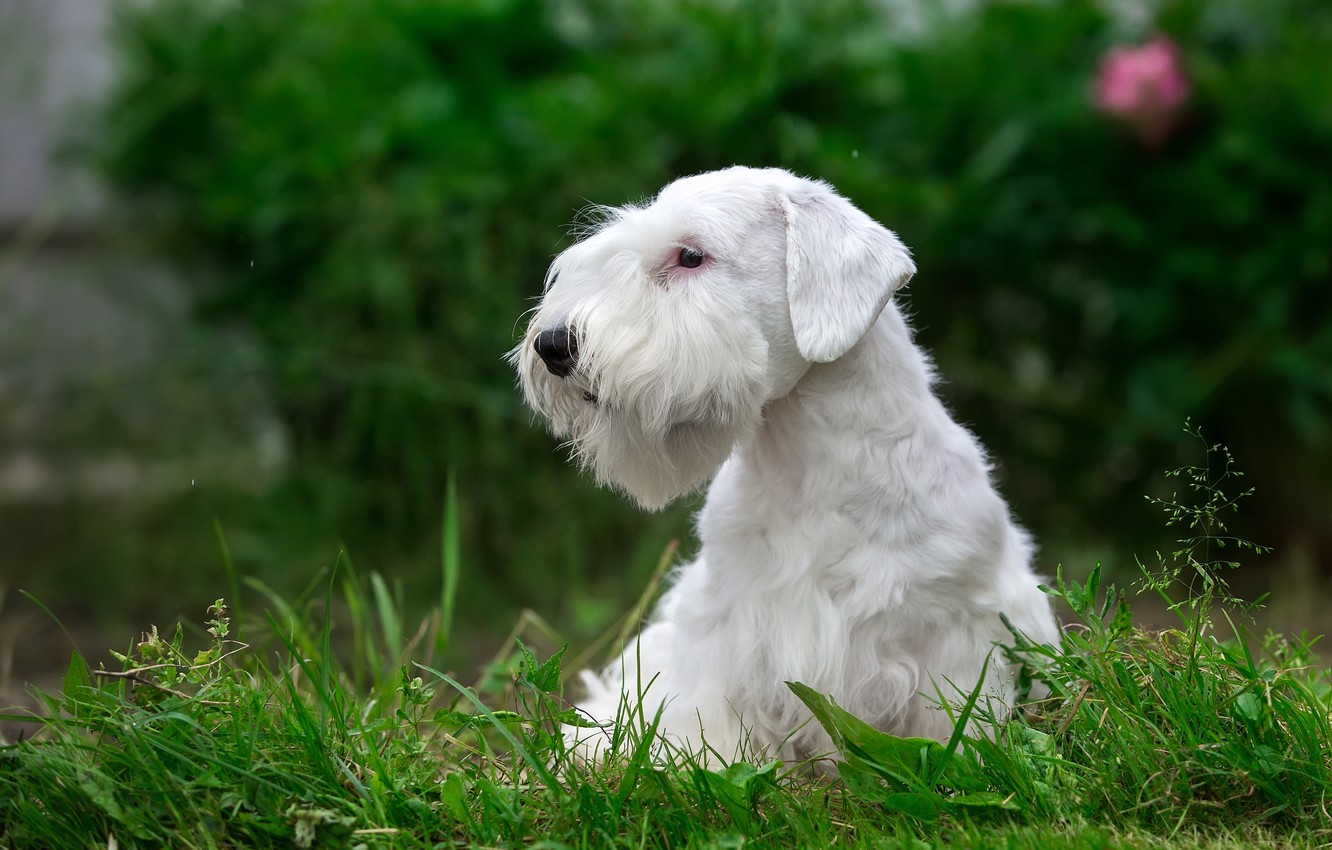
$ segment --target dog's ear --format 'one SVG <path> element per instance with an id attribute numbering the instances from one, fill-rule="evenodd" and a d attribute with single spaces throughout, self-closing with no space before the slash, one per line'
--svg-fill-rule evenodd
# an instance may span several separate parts
<path id="1" fill-rule="evenodd" d="M 898 238 L 825 184 L 805 181 L 800 188 L 783 193 L 781 201 L 786 221 L 787 251 L 787 295 L 798 351 L 809 362 L 829 362 L 843 355 L 868 332 L 894 292 L 908 282 L 916 270 L 908 250 Z"/>

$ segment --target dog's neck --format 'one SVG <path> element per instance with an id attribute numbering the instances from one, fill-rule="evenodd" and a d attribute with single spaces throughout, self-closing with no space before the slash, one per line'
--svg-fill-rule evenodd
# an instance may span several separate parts
<path id="1" fill-rule="evenodd" d="M 837 481 L 839 491 L 846 494 L 848 482 L 859 480 L 876 487 L 892 472 L 893 454 L 903 439 L 925 446 L 948 442 L 949 430 L 957 428 L 931 389 L 935 377 L 930 363 L 912 341 L 910 329 L 895 305 L 888 305 L 868 334 L 844 356 L 832 362 L 813 365 L 789 394 L 768 404 L 760 427 L 735 449 L 748 473 L 786 478 L 771 485 L 806 491 L 820 481 Z"/>

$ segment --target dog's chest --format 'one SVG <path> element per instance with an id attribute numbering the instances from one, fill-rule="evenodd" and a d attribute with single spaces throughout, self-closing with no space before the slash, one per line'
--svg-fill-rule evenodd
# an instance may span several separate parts
<path id="1" fill-rule="evenodd" d="M 764 599 L 764 605 L 789 599 L 798 603 L 825 599 L 842 607 L 849 619 L 899 604 L 906 585 L 917 571 L 921 535 L 915 534 L 883 504 L 882 494 L 867 487 L 864 494 L 792 492 L 800 485 L 775 476 L 756 474 L 752 467 L 733 457 L 714 481 L 697 521 L 704 557 L 715 580 L 727 586 L 734 605 Z"/>

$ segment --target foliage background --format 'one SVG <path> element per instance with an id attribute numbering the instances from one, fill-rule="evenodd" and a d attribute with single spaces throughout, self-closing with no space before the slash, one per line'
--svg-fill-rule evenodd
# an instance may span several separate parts
<path id="1" fill-rule="evenodd" d="M 1244 535 L 1276 546 L 1287 575 L 1307 577 L 1332 567 L 1332 500 L 1328 500 L 1332 250 L 1332 7 L 1318 0 L 1177 0 L 1131 16 L 1085 0 L 1054 4 L 995 2 L 957 13 L 940 6 L 837 0 L 819 4 L 636 0 L 157 0 L 120 5 L 114 36 L 123 70 L 82 153 L 117 189 L 124 229 L 117 233 L 173 255 L 204 321 L 247 329 L 258 341 L 257 371 L 276 405 L 292 458 L 280 482 L 260 488 L 215 487 L 127 506 L 46 532 L 63 547 L 25 585 L 55 604 L 80 595 L 68 579 L 96 561 L 116 590 L 85 606 L 201 607 L 225 575 L 210 524 L 217 519 L 240 571 L 288 588 L 309 582 L 340 540 L 359 566 L 393 575 L 407 599 L 436 582 L 440 517 L 450 473 L 461 492 L 464 615 L 472 626 L 498 629 L 529 605 L 577 637 L 595 633 L 636 596 L 667 540 L 688 534 L 689 503 L 650 517 L 580 479 L 521 405 L 503 355 L 515 342 L 549 259 L 570 241 L 566 228 L 584 205 L 644 199 L 675 176 L 736 163 L 778 165 L 825 179 L 904 238 L 922 269 L 905 297 L 924 345 L 936 355 L 948 404 L 990 447 L 1005 494 L 1045 546 L 1044 567 L 1102 557 L 1123 569 L 1161 543 L 1145 493 L 1161 493 L 1160 472 L 1195 448 L 1179 428 L 1186 416 L 1233 449 L 1260 491 Z M 1177 41 L 1195 86 L 1182 129 L 1154 151 L 1092 108 L 1089 90 L 1104 51 L 1161 31 Z M 206 356 L 222 363 L 243 355 L 220 347 Z"/>

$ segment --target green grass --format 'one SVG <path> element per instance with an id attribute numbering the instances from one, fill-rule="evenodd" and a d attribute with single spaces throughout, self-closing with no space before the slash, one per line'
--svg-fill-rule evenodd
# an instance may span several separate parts
<path id="1" fill-rule="evenodd" d="M 805 767 L 769 762 L 711 771 L 678 757 L 660 764 L 630 735 L 616 764 L 596 770 L 572 765 L 555 730 L 569 709 L 560 692 L 560 654 L 542 660 L 523 646 L 474 688 L 436 669 L 441 610 L 410 631 L 378 578 L 373 575 L 293 604 L 270 598 L 270 615 L 249 642 L 237 641 L 220 602 L 200 635 L 146 635 L 114 671 L 91 671 L 76 654 L 59 695 L 45 695 L 37 734 L 0 749 L 0 846 L 9 847 L 377 847 L 489 846 L 593 847 L 778 846 L 1137 847 L 1317 846 L 1331 838 L 1328 680 L 1302 641 L 1192 640 L 1188 628 L 1152 633 L 1134 628 L 1116 592 L 1097 593 L 1096 580 L 1054 588 L 1080 615 L 1061 647 L 1012 647 L 1053 693 L 989 739 L 959 737 L 951 747 L 877 733 L 815 693 L 801 692 L 843 750 L 842 779 L 813 776 Z"/>
<path id="2" fill-rule="evenodd" d="M 107 671 L 73 656 L 60 694 L 41 694 L 33 735 L 0 747 L 0 848 L 120 848 L 739 847 L 1215 848 L 1323 846 L 1332 841 L 1329 674 L 1315 662 L 1310 640 L 1248 635 L 1242 605 L 1227 592 L 1216 550 L 1235 546 L 1219 517 L 1237 503 L 1220 492 L 1232 473 L 1228 460 L 1220 474 L 1196 468 L 1184 480 L 1203 499 L 1164 501 L 1170 523 L 1187 530 L 1171 557 L 1144 574 L 1144 590 L 1170 598 L 1180 626 L 1161 632 L 1137 628 L 1121 591 L 1101 584 L 1098 567 L 1084 583 L 1058 578 L 1049 592 L 1074 612 L 1061 647 L 1032 645 L 1018 637 L 1000 650 L 1023 662 L 1032 693 L 1047 693 L 988 735 L 956 735 L 947 743 L 887 736 L 848 714 L 824 695 L 793 685 L 840 750 L 841 762 L 830 772 L 764 760 L 710 769 L 677 754 L 651 754 L 650 716 L 625 725 L 606 766 L 575 764 L 557 729 L 573 715 L 562 691 L 563 649 L 540 657 L 521 641 L 471 686 L 444 672 L 458 565 L 456 535 L 445 533 L 441 601 L 422 623 L 407 623 L 402 604 L 378 575 L 360 577 L 345 563 L 290 602 L 251 580 L 246 615 L 234 618 L 219 599 L 201 628 L 165 636 L 152 629 Z M 989 710 L 973 696 L 956 710 L 960 729 Z"/>
<path id="3" fill-rule="evenodd" d="M 60 695 L 45 695 L 37 734 L 0 749 L 0 846 L 6 847 L 533 847 L 1202 847 L 1319 846 L 1332 836 L 1325 804 L 1330 783 L 1327 681 L 1303 642 L 1190 640 L 1187 629 L 1148 634 L 1131 626 L 1115 593 L 1096 594 L 1094 582 L 1054 589 L 1082 611 L 1063 648 L 1015 646 L 1053 693 L 989 739 L 960 737 L 950 745 L 884 736 L 816 694 L 801 692 L 842 749 L 841 778 L 813 775 L 806 767 L 768 762 L 709 771 L 678 756 L 663 764 L 629 734 L 617 763 L 597 770 L 572 764 L 555 729 L 569 710 L 560 693 L 560 654 L 542 660 L 523 646 L 474 688 L 434 667 L 440 611 L 409 633 L 375 576 L 295 604 L 282 603 L 248 643 L 234 639 L 225 608 L 215 605 L 202 634 L 145 635 L 116 671 L 92 671 L 75 655 Z"/>

